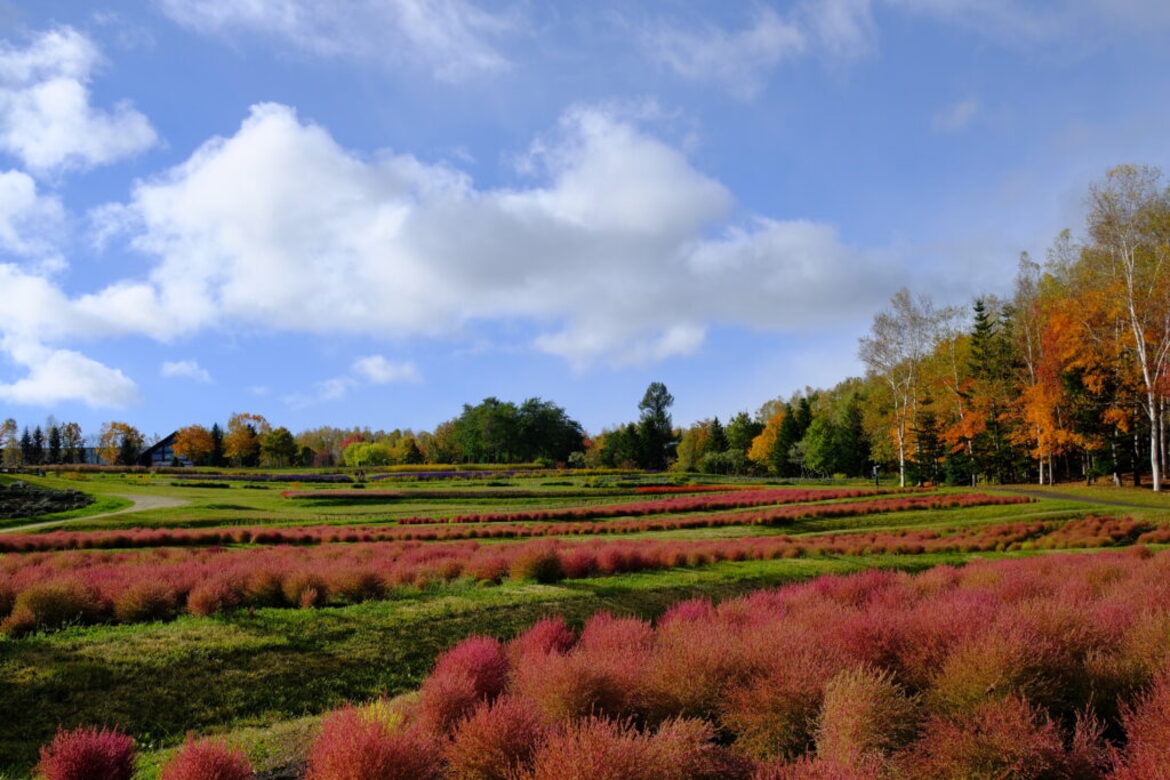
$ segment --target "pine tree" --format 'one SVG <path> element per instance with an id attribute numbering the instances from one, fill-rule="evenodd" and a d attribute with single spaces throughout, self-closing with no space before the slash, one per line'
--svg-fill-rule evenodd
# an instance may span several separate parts
<path id="1" fill-rule="evenodd" d="M 784 477 L 799 476 L 800 472 L 799 466 L 791 461 L 792 450 L 803 437 L 797 417 L 797 412 L 789 403 L 784 406 L 784 415 L 781 421 L 770 458 L 770 465 L 777 475 Z"/>
<path id="2" fill-rule="evenodd" d="M 45 461 L 45 439 L 44 434 L 40 426 L 37 426 L 32 434 L 29 463 L 33 465 L 42 465 Z"/>
<path id="3" fill-rule="evenodd" d="M 710 426 L 706 450 L 709 453 L 720 453 L 725 452 L 728 448 L 728 439 L 724 428 L 716 415 Z"/>
<path id="4" fill-rule="evenodd" d="M 754 420 L 745 412 L 738 412 L 729 422 L 725 430 L 729 449 L 734 449 L 746 453 L 751 446 L 753 441 L 764 429 L 764 425 Z"/>
<path id="5" fill-rule="evenodd" d="M 20 452 L 22 465 L 31 465 L 33 456 L 33 444 L 31 435 L 29 429 L 25 425 L 20 440 Z"/>
<path id="6" fill-rule="evenodd" d="M 62 463 L 62 440 L 60 428 L 56 425 L 52 425 L 49 429 L 48 440 L 48 463 L 54 465 Z"/>
<path id="7" fill-rule="evenodd" d="M 637 429 L 641 455 L 639 465 L 643 468 L 651 470 L 661 470 L 665 468 L 671 445 L 674 441 L 671 418 L 668 410 L 675 400 L 663 383 L 653 382 L 648 387 L 639 405 L 641 415 Z"/>
<path id="8" fill-rule="evenodd" d="M 216 422 L 211 429 L 211 434 L 213 445 L 210 457 L 210 464 L 215 467 L 220 467 L 224 465 L 226 461 L 224 445 L 224 435 L 222 429 Z"/>

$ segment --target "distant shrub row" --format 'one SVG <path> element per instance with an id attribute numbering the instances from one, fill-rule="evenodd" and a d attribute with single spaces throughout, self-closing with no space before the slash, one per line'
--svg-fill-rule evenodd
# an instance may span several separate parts
<path id="1" fill-rule="evenodd" d="M 596 519 L 714 511 L 868 497 L 880 494 L 886 491 L 845 489 L 756 489 L 710 495 L 682 496 L 628 503 L 586 506 L 517 512 L 478 513 L 441 518 L 425 517 L 396 518 L 399 524 L 522 522 L 573 521 Z"/>
<path id="2" fill-rule="evenodd" d="M 756 524 L 778 526 L 796 521 L 825 517 L 851 517 L 879 513 L 1021 503 L 1031 499 L 980 494 L 952 494 L 943 496 L 919 496 L 861 501 L 842 504 L 820 504 L 783 507 L 765 512 L 744 512 L 644 519 L 533 524 L 505 523 L 386 526 L 357 526 L 239 527 L 212 529 L 157 529 L 153 528 L 87 532 L 55 531 L 39 534 L 0 534 L 0 552 L 43 552 L 59 550 L 107 549 L 240 544 L 283 544 L 306 545 L 336 543 L 428 541 L 448 541 L 468 539 L 499 539 L 578 535 L 607 535 Z"/>
<path id="3" fill-rule="evenodd" d="M 278 547 L 228 551 L 221 548 L 193 551 L 161 549 L 146 553 L 78 553 L 33 554 L 0 563 L 0 629 L 15 636 L 69 625 L 113 621 L 126 623 L 168 619 L 182 612 L 203 616 L 242 607 L 311 607 L 393 597 L 394 588 L 445 583 L 464 578 L 492 584 L 508 579 L 547 582 L 668 568 L 701 566 L 717 562 L 792 558 L 810 555 L 915 554 L 934 551 L 982 551 L 1016 549 L 1041 532 L 1018 523 L 1014 535 L 1007 526 L 993 528 L 983 535 L 962 533 L 930 539 L 925 531 L 915 534 L 883 533 L 802 538 L 771 537 L 719 540 L 644 540 L 574 543 L 552 539 L 516 545 L 377 543 L 309 548 Z"/>
<path id="4" fill-rule="evenodd" d="M 182 479 L 197 480 L 288 483 L 294 482 L 309 483 L 352 483 L 354 478 L 345 474 L 321 474 L 317 473 L 301 474 L 263 473 L 189 474 Z"/>

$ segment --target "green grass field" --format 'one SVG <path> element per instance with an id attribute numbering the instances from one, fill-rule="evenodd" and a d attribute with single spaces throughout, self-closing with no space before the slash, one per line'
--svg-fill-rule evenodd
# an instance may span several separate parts
<path id="1" fill-rule="evenodd" d="M 384 600 L 312 609 L 243 609 L 207 617 L 182 616 L 169 622 L 80 626 L 0 641 L 0 777 L 26 777 L 38 750 L 59 725 L 116 724 L 130 731 L 147 752 L 142 764 L 143 777 L 155 776 L 160 757 L 189 733 L 221 734 L 246 747 L 259 767 L 278 767 L 295 761 L 318 715 L 342 703 L 406 694 L 419 685 L 437 654 L 471 633 L 509 638 L 545 615 L 560 614 L 576 625 L 599 610 L 652 618 L 678 600 L 699 596 L 716 600 L 825 573 L 840 573 L 875 567 L 917 570 L 939 564 L 962 565 L 971 554 L 921 554 L 744 561 L 564 581 L 549 585 L 509 581 L 491 587 L 461 579 L 445 584 L 397 588 Z M 280 497 L 287 485 L 217 488 L 174 486 L 172 476 L 93 474 L 76 480 L 60 476 L 27 478 L 42 487 L 81 489 L 98 497 L 94 505 L 69 515 L 12 521 L 9 527 L 52 520 L 67 520 L 54 528 L 83 531 L 140 527 L 187 528 L 238 525 L 392 524 L 395 518 L 564 507 L 643 500 L 654 496 L 588 496 L 589 478 L 516 478 L 385 486 L 394 490 L 483 489 L 484 482 L 546 494 L 538 498 L 404 499 L 381 505 L 362 499 L 313 505 Z M 1019 521 L 1057 521 L 1089 515 L 1128 516 L 1159 524 L 1170 516 L 1170 498 L 1130 488 L 1067 486 L 1040 488 L 1020 486 L 1041 496 L 1033 503 L 803 520 L 782 528 L 732 526 L 625 535 L 623 539 L 652 538 L 686 540 L 933 528 L 959 528 Z M 185 504 L 85 519 L 123 508 L 141 497 L 161 497 Z M 20 565 L 20 554 L 0 555 L 0 573 Z"/>

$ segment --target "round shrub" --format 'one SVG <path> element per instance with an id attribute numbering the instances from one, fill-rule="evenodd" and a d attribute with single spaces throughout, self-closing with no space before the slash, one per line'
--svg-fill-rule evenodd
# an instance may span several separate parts
<path id="1" fill-rule="evenodd" d="M 1040 778 L 1067 776 L 1064 742 L 1056 724 L 1036 711 L 1023 698 L 1009 698 L 984 702 L 971 709 L 950 717 L 934 716 L 924 724 L 922 737 L 908 748 L 904 767 L 909 776 L 947 778 L 989 777 Z"/>
<path id="2" fill-rule="evenodd" d="M 177 605 L 177 596 L 172 588 L 161 583 L 148 580 L 143 580 L 128 587 L 114 599 L 114 615 L 119 622 L 128 623 L 168 620 L 174 616 Z"/>
<path id="3" fill-rule="evenodd" d="M 529 770 L 534 753 L 546 731 L 538 710 L 528 701 L 505 696 L 492 703 L 481 703 L 473 713 L 459 724 L 443 752 L 453 776 L 470 780 L 509 780 Z"/>
<path id="4" fill-rule="evenodd" d="M 221 740 L 208 740 L 196 741 L 193 737 L 189 737 L 187 742 L 167 763 L 162 769 L 161 780 L 249 780 L 255 776 L 248 759 L 242 751 L 230 748 Z"/>
<path id="5" fill-rule="evenodd" d="M 377 719 L 364 717 L 360 711 L 352 707 L 347 707 L 332 714 L 323 721 L 321 734 L 310 749 L 306 780 L 437 780 L 441 774 L 441 757 L 437 744 L 418 729 L 403 731 L 393 730 Z"/>
<path id="6" fill-rule="evenodd" d="M 682 777 L 715 780 L 731 780 L 751 777 L 751 764 L 713 743 L 714 732 L 710 724 L 700 720 L 682 719 L 665 723 L 654 733 L 638 731 L 631 723 L 590 717 L 553 732 L 544 742 L 535 757 L 532 777 L 538 780 L 573 780 L 588 778 L 621 778 L 625 780 L 671 780 Z"/>
<path id="7" fill-rule="evenodd" d="M 846 766 L 859 768 L 873 758 L 882 757 L 902 747 L 913 738 L 915 729 L 915 704 L 888 673 L 862 667 L 842 671 L 826 684 L 816 739 L 817 756 Z"/>
<path id="8" fill-rule="evenodd" d="M 561 581 L 565 576 L 560 557 L 554 545 L 546 544 L 534 544 L 524 546 L 512 561 L 509 570 L 510 579 L 521 581 L 533 581 L 544 584 L 549 584 Z"/>
<path id="9" fill-rule="evenodd" d="M 385 593 L 385 587 L 379 576 L 371 570 L 351 569 L 335 573 L 329 578 L 328 587 L 329 593 L 336 597 L 352 603 L 378 599 L 383 597 Z"/>
<path id="10" fill-rule="evenodd" d="M 203 617 L 230 610 L 239 605 L 240 595 L 232 583 L 223 579 L 209 581 L 197 586 L 190 591 L 187 597 L 187 609 L 191 614 Z"/>
<path id="11" fill-rule="evenodd" d="M 272 569 L 259 569 L 251 573 L 245 581 L 243 590 L 244 600 L 249 606 L 260 607 L 279 607 L 284 605 L 283 582 L 280 573 Z"/>
<path id="12" fill-rule="evenodd" d="M 508 561 L 503 555 L 497 554 L 475 556 L 467 565 L 463 571 L 466 575 L 478 581 L 488 583 L 500 583 L 508 575 L 509 567 Z"/>
<path id="13" fill-rule="evenodd" d="M 322 578 L 314 574 L 302 571 L 290 574 L 283 581 L 282 590 L 285 600 L 291 605 L 307 608 L 324 605 L 327 600 L 328 592 L 326 584 Z"/>
<path id="14" fill-rule="evenodd" d="M 18 594 L 13 604 L 12 612 L 0 627 L 12 635 L 19 635 L 38 630 L 51 630 L 70 625 L 94 622 L 100 615 L 99 603 L 95 595 L 79 583 L 71 580 L 67 580 L 30 586 Z"/>
<path id="15" fill-rule="evenodd" d="M 530 656 L 541 656 L 551 653 L 563 653 L 569 651 L 576 642 L 576 635 L 568 626 L 562 616 L 543 618 L 508 643 L 507 652 L 513 665 L 517 666 Z"/>
<path id="16" fill-rule="evenodd" d="M 80 728 L 71 731 L 59 730 L 51 743 L 40 750 L 40 761 L 36 769 L 37 776 L 46 780 L 130 780 L 134 772 L 135 758 L 134 740 L 128 735 L 116 729 Z"/>

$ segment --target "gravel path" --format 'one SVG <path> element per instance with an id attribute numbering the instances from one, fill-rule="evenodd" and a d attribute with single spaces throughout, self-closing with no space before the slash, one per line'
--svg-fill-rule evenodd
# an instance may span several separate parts
<path id="1" fill-rule="evenodd" d="M 1091 504 L 1138 509 L 1170 509 L 1168 507 L 1149 504 L 1139 504 L 1116 500 L 1086 497 L 1074 494 L 1035 489 L 1007 488 L 996 488 L 996 490 L 1037 498 L 1048 498 L 1062 500 L 1074 501 Z"/>
<path id="2" fill-rule="evenodd" d="M 146 495 L 112 494 L 118 497 L 132 501 L 132 506 L 120 510 L 66 519 L 34 523 L 26 525 L 0 529 L 0 533 L 14 533 L 31 531 L 81 521 L 86 521 L 145 510 L 169 508 L 186 505 L 189 501 L 164 496 Z"/>

